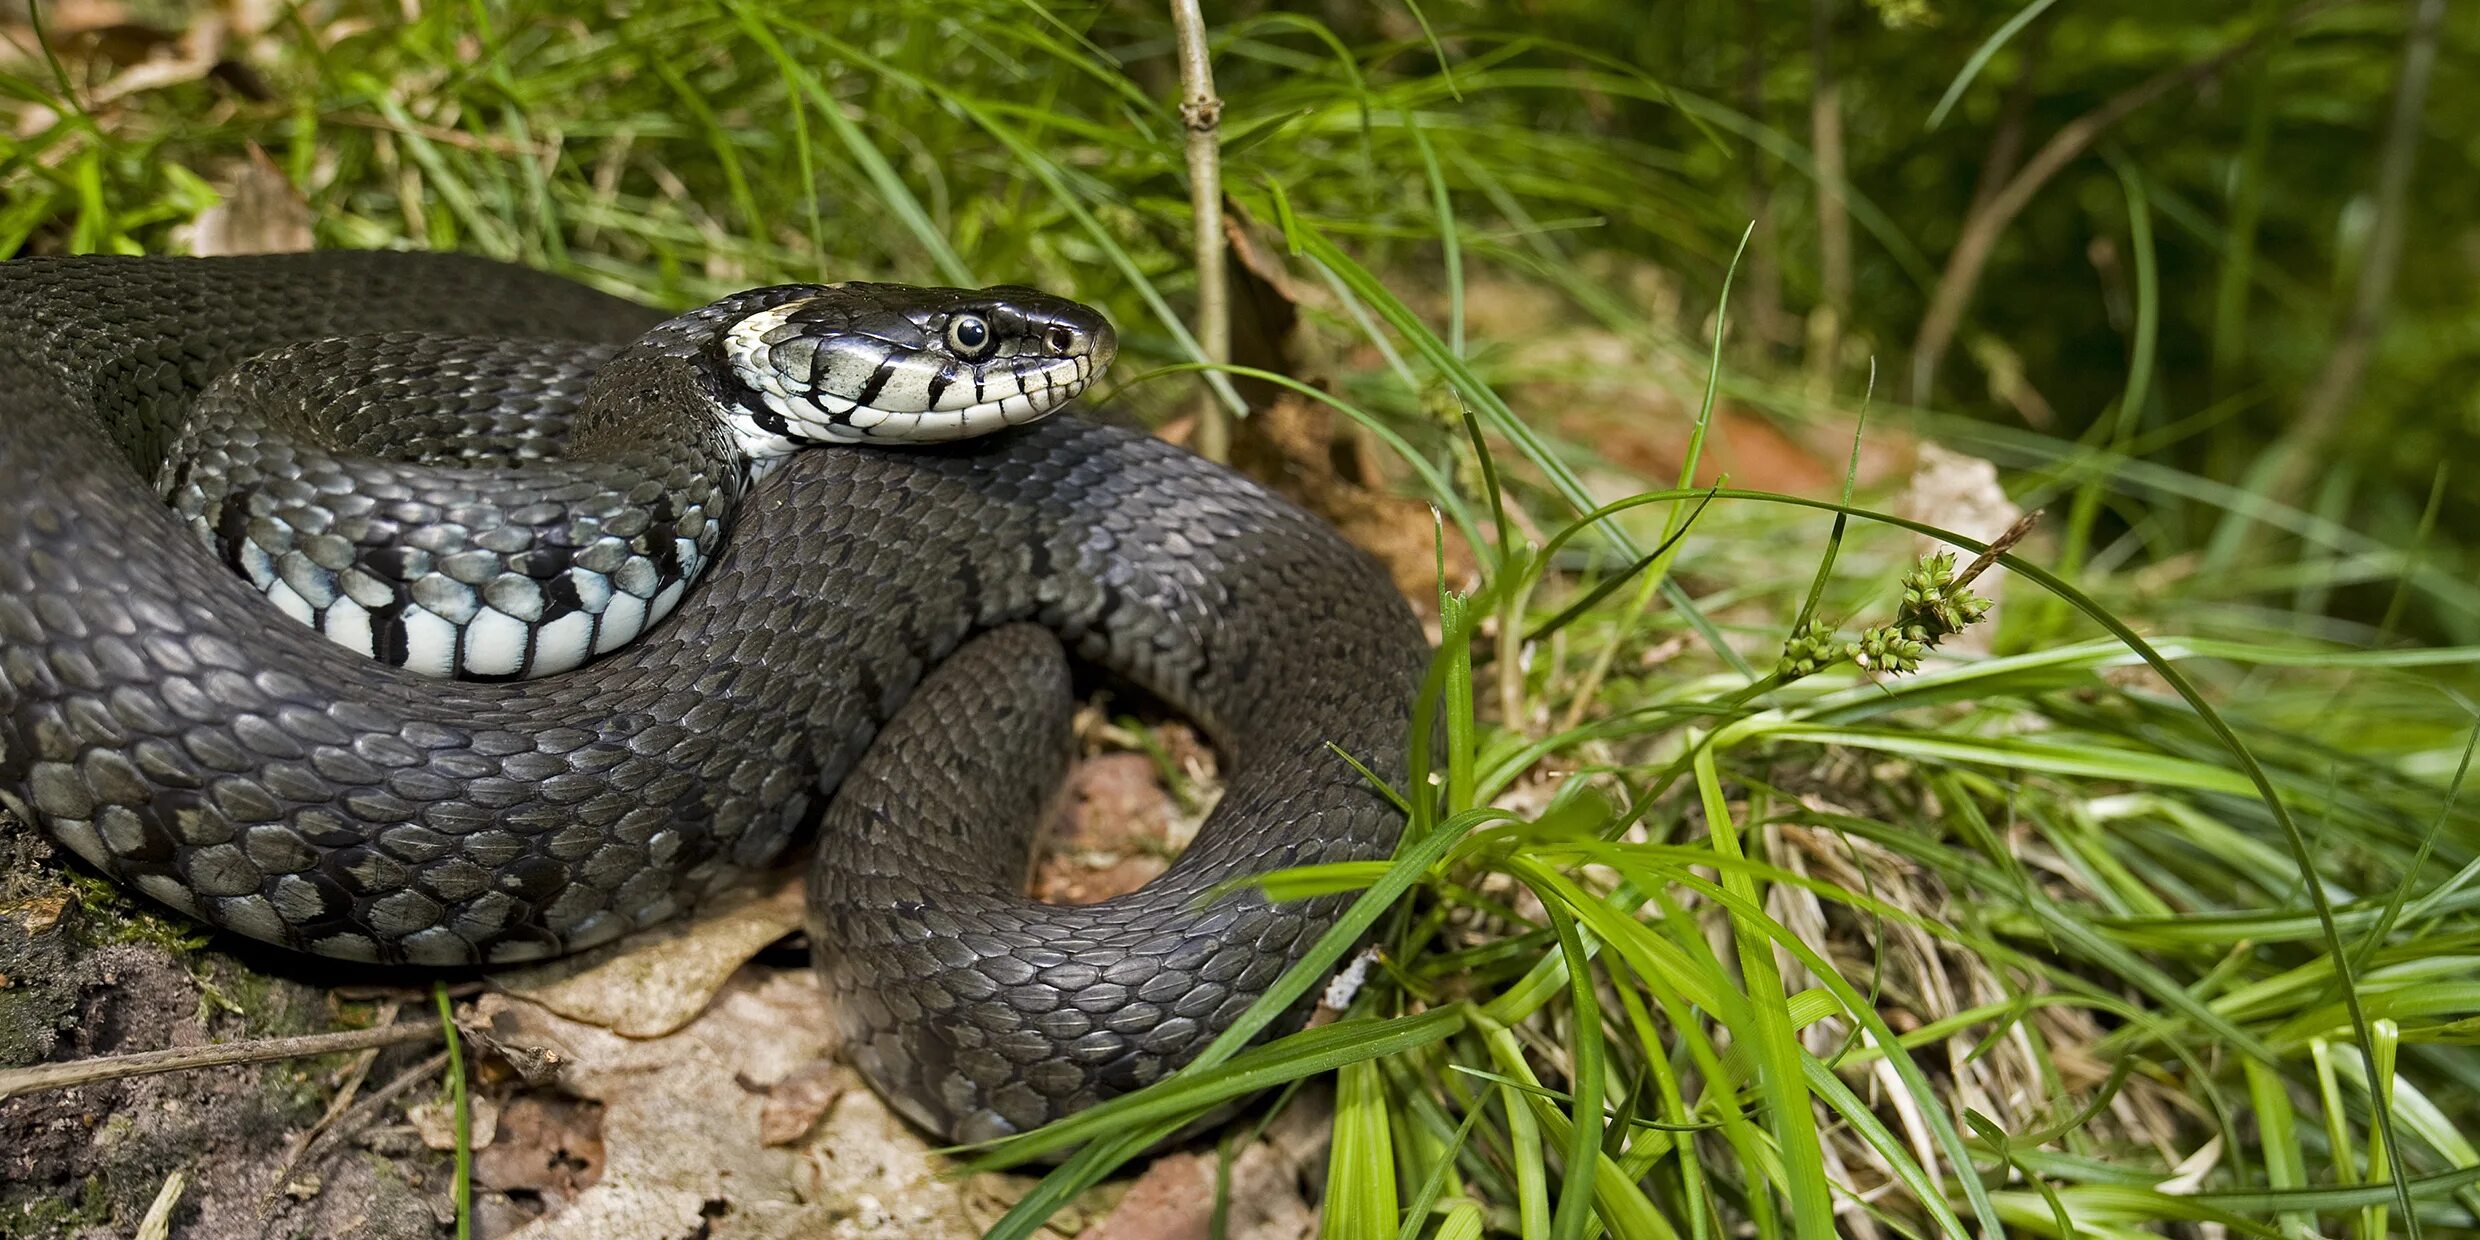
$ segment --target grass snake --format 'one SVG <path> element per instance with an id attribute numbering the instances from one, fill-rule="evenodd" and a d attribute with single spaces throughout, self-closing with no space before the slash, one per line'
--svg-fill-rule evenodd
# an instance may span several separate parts
<path id="1" fill-rule="evenodd" d="M 936 358 L 870 365 L 801 316 L 854 319 L 920 303 L 877 285 L 760 291 L 676 318 L 519 266 L 445 255 L 328 253 L 239 259 L 23 259 L 0 264 L 0 801 L 118 881 L 202 921 L 294 949 L 377 963 L 495 964 L 565 954 L 692 911 L 814 833 L 809 931 L 850 1055 L 878 1089 L 923 1126 L 964 1141 L 1025 1129 L 1158 1078 L 1205 1046 L 1334 920 L 1337 898 L 1272 904 L 1246 889 L 1203 898 L 1237 874 L 1385 854 L 1401 816 L 1345 756 L 1398 783 L 1425 641 L 1381 569 L 1316 518 L 1230 471 L 1143 435 L 1065 416 L 977 433 L 1028 414 L 951 394 L 963 371 Z M 1204 726 L 1228 761 L 1226 794 L 1170 871 L 1133 893 L 1087 906 L 1049 906 L 1025 896 L 1026 839 L 1069 762 L 1070 660 L 1157 697 Z M 1055 406 L 1108 358 L 1107 329 L 1023 290 L 1000 290 L 944 348 L 1022 350 L 1017 390 Z M 867 431 L 940 403 L 991 407 L 954 442 L 885 449 Z M 450 541 L 405 565 L 370 528 L 401 520 Z M 637 561 L 696 587 L 586 597 Z M 474 493 L 404 474 L 389 454 L 444 458 L 471 472 Z M 673 415 L 722 383 L 742 416 L 686 431 Z M 445 641 L 474 680 L 416 675 Z M 769 456 L 775 438 L 858 444 Z M 523 503 L 490 497 L 516 478 L 535 479 Z M 955 306 L 912 319 L 944 334 Z M 571 448 L 528 447 L 547 425 Z"/>

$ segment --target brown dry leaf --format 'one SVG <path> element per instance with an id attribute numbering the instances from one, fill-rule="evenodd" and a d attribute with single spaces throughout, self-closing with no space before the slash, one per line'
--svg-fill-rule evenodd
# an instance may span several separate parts
<path id="1" fill-rule="evenodd" d="M 128 5 L 121 0 L 49 0 L 41 11 L 44 33 L 56 45 L 90 35 L 124 29 L 145 30 L 134 25 Z M 8 16 L 0 22 L 0 57 L 19 51 L 32 52 L 40 46 L 33 29 L 25 20 L 27 4 L 10 4 Z M 144 31 L 155 39 L 164 38 L 159 32 Z"/>
<path id="2" fill-rule="evenodd" d="M 236 34 L 250 36 L 272 29 L 292 6 L 285 0 L 223 0 L 221 6 L 231 27 Z"/>
<path id="3" fill-rule="evenodd" d="M 455 1128 L 453 1103 L 445 1098 L 412 1105 L 407 1112 L 407 1118 L 426 1147 L 438 1151 L 454 1150 L 459 1145 Z M 499 1110 L 495 1102 L 484 1095 L 469 1098 L 469 1147 L 476 1150 L 487 1149 L 496 1140 Z"/>
<path id="4" fill-rule="evenodd" d="M 1298 1099 L 1269 1129 L 1265 1139 L 1239 1152 L 1231 1162 L 1224 1235 L 1232 1240 L 1304 1240 L 1317 1234 L 1320 1215 L 1303 1193 L 1303 1172 L 1322 1155 L 1331 1134 L 1331 1109 L 1320 1096 Z M 1080 1235 L 1080 1240 L 1208 1240 L 1212 1233 L 1216 1185 L 1216 1156 L 1209 1153 L 1173 1153 L 1154 1160 L 1107 1217 Z"/>
<path id="5" fill-rule="evenodd" d="M 18 921 L 28 936 L 40 935 L 51 931 L 60 921 L 70 905 L 70 895 L 65 891 L 32 897 L 0 907 L 0 916 L 6 916 Z"/>
<path id="6" fill-rule="evenodd" d="M 629 936 L 609 946 L 537 966 L 494 974 L 494 987 L 577 1021 L 597 1024 L 629 1037 L 658 1037 L 682 1028 L 708 1006 L 709 1001 L 746 960 L 803 925 L 803 890 L 799 874 L 783 875 L 771 890 L 693 918 Z"/>
<path id="7" fill-rule="evenodd" d="M 1439 585 L 1439 524 L 1429 503 L 1389 492 L 1377 463 L 1356 432 L 1337 426 L 1332 410 L 1288 391 L 1234 426 L 1231 464 L 1334 524 L 1350 541 L 1371 553 L 1385 566 L 1400 591 L 1424 614 L 1435 609 Z M 1477 561 L 1454 527 L 1444 530 L 1447 585 L 1462 586 L 1477 572 Z"/>
<path id="8" fill-rule="evenodd" d="M 601 1179 L 604 1162 L 604 1108 L 597 1104 L 546 1093 L 528 1093 L 510 1099 L 498 1111 L 497 1139 L 475 1153 L 474 1180 L 487 1188 L 536 1193 L 556 1208 Z"/>
<path id="9" fill-rule="evenodd" d="M 554 1045 L 572 1065 L 563 1082 L 568 1090 L 604 1105 L 602 1175 L 564 1210 L 536 1221 L 518 1234 L 531 1240 L 669 1240 L 713 1224 L 712 1236 L 764 1234 L 740 1229 L 752 1219 L 801 1208 L 791 1180 L 795 1160 L 758 1143 L 761 1088 L 832 1052 L 820 991 L 804 976 L 752 972 L 728 983 L 705 1014 L 669 1037 L 637 1040 L 563 1017 L 540 1005 L 502 995 L 485 995 L 476 1012 L 510 1038 Z"/>
<path id="10" fill-rule="evenodd" d="M 1038 1175 L 994 1174 L 959 1177 L 954 1161 L 932 1152 L 925 1141 L 854 1076 L 847 1076 L 851 1086 L 801 1151 L 796 1181 L 810 1206 L 799 1217 L 786 1217 L 780 1230 L 750 1234 L 791 1239 L 860 1240 L 865 1237 L 901 1236 L 911 1240 L 970 1240 L 981 1235 L 1040 1181 Z M 1057 1229 L 1036 1233 L 1045 1237 L 1076 1234 L 1085 1210 L 1074 1203 L 1052 1220 Z M 733 1234 L 717 1228 L 713 1240 L 732 1240 Z M 1095 1190 L 1101 1196 L 1116 1195 L 1109 1187 Z"/>
<path id="11" fill-rule="evenodd" d="M 994 1191 L 1012 1201 L 1036 1181 L 1020 1176 L 957 1179 L 950 1164 L 842 1068 L 828 1070 L 844 1089 L 817 1130 L 787 1149 L 765 1144 L 766 1112 L 774 1096 L 835 1050 L 823 995 L 804 973 L 749 968 L 732 977 L 705 1012 L 670 1036 L 634 1040 L 512 996 L 485 995 L 476 1013 L 512 1040 L 552 1045 L 572 1064 L 564 1088 L 602 1105 L 601 1174 L 566 1206 L 517 1232 L 521 1240 L 667 1240 L 693 1234 L 724 1240 L 900 1235 L 935 1240 L 980 1235 L 976 1215 Z"/>
<path id="12" fill-rule="evenodd" d="M 228 28 L 222 14 L 201 13 L 173 39 L 157 38 L 144 54 L 94 89 L 87 102 L 94 107 L 138 93 L 204 79 L 223 63 Z"/>
<path id="13" fill-rule="evenodd" d="M 790 1146 L 811 1131 L 853 1085 L 851 1075 L 825 1060 L 804 1066 L 770 1089 L 761 1114 L 760 1139 L 766 1146 Z"/>
<path id="14" fill-rule="evenodd" d="M 309 204 L 284 173 L 256 144 L 251 145 L 248 159 L 239 166 L 223 199 L 200 214 L 193 226 L 190 251 L 199 256 L 305 252 L 313 248 L 313 216 Z"/>
<path id="15" fill-rule="evenodd" d="M 1275 254 L 1257 238 L 1240 211 L 1226 213 L 1224 223 L 1229 254 L 1230 360 L 1237 365 L 1287 375 L 1302 375 L 1298 308 L 1303 294 Z M 1282 386 L 1251 377 L 1231 375 L 1232 386 L 1250 410 L 1263 409 L 1282 397 Z"/>
<path id="16" fill-rule="evenodd" d="M 1425 614 L 1435 609 L 1438 588 L 1436 520 L 1428 503 L 1394 494 L 1374 442 L 1356 427 L 1337 423 L 1330 409 L 1276 384 L 1236 376 L 1232 385 L 1252 412 L 1232 425 L 1231 464 L 1335 524 L 1348 539 L 1379 558 L 1408 599 Z M 1225 231 L 1231 257 L 1231 359 L 1235 364 L 1285 375 L 1314 376 L 1319 368 L 1304 360 L 1298 306 L 1321 292 L 1294 280 L 1278 253 L 1236 209 L 1226 217 Z M 1463 584 L 1475 571 L 1475 559 L 1453 530 L 1448 530 L 1446 556 L 1450 584 Z M 1162 428 L 1164 439 L 1185 444 L 1195 422 L 1187 417 Z"/>
<path id="17" fill-rule="evenodd" d="M 1111 1214 L 1083 1234 L 1080 1240 L 1209 1240 L 1216 1192 L 1216 1157 L 1207 1154 L 1175 1153 L 1158 1157 L 1131 1187 Z M 1225 1235 L 1236 1240 L 1302 1240 L 1316 1233 L 1316 1213 L 1299 1197 L 1295 1174 L 1282 1177 L 1291 1182 L 1276 1184 L 1267 1172 L 1271 1159 L 1256 1156 L 1263 1147 L 1254 1147 L 1234 1160 Z"/>

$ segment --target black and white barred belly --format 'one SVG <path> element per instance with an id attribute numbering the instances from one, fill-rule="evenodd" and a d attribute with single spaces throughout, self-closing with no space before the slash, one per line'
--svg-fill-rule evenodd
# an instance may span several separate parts
<path id="1" fill-rule="evenodd" d="M 714 556 L 748 486 L 794 452 L 816 444 L 947 442 L 1042 418 L 1080 394 L 1111 358 L 1111 330 L 1095 311 L 1027 289 L 954 290 L 860 285 L 773 287 L 740 294 L 660 324 L 630 346 L 581 349 L 569 341 L 383 335 L 302 341 L 254 356 L 214 381 L 169 445 L 155 483 L 199 540 L 288 615 L 357 653 L 429 675 L 508 680 L 563 672 L 624 645 L 669 614 Z"/>

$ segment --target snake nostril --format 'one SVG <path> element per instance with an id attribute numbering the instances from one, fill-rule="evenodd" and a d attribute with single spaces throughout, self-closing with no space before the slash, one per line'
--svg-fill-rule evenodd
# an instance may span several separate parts
<path id="1" fill-rule="evenodd" d="M 1052 353 L 1064 355 L 1070 353 L 1076 348 L 1080 341 L 1081 334 L 1073 328 L 1065 326 L 1052 326 L 1047 333 L 1045 343 Z"/>

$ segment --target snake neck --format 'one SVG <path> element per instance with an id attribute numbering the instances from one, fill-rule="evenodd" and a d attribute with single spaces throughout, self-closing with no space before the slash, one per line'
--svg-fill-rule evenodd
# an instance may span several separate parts
<path id="1" fill-rule="evenodd" d="M 608 360 L 593 379 L 571 427 L 570 452 L 588 455 L 620 450 L 645 440 L 650 419 L 664 421 L 662 431 L 709 460 L 719 476 L 731 474 L 745 486 L 802 445 L 783 436 L 766 434 L 750 410 L 757 398 L 735 373 L 724 344 L 732 327 L 753 314 L 806 295 L 806 286 L 779 286 L 740 293 L 661 322 Z"/>
<path id="2" fill-rule="evenodd" d="M 854 283 L 782 285 L 743 292 L 669 320 L 632 345 L 601 417 L 645 403 L 649 382 L 671 383 L 718 423 L 753 473 L 763 473 L 802 448 L 820 445 L 915 445 L 958 441 L 1043 419 L 1080 396 L 1116 354 L 1116 338 L 1106 318 L 1090 307 L 1019 286 L 961 289 Z"/>

